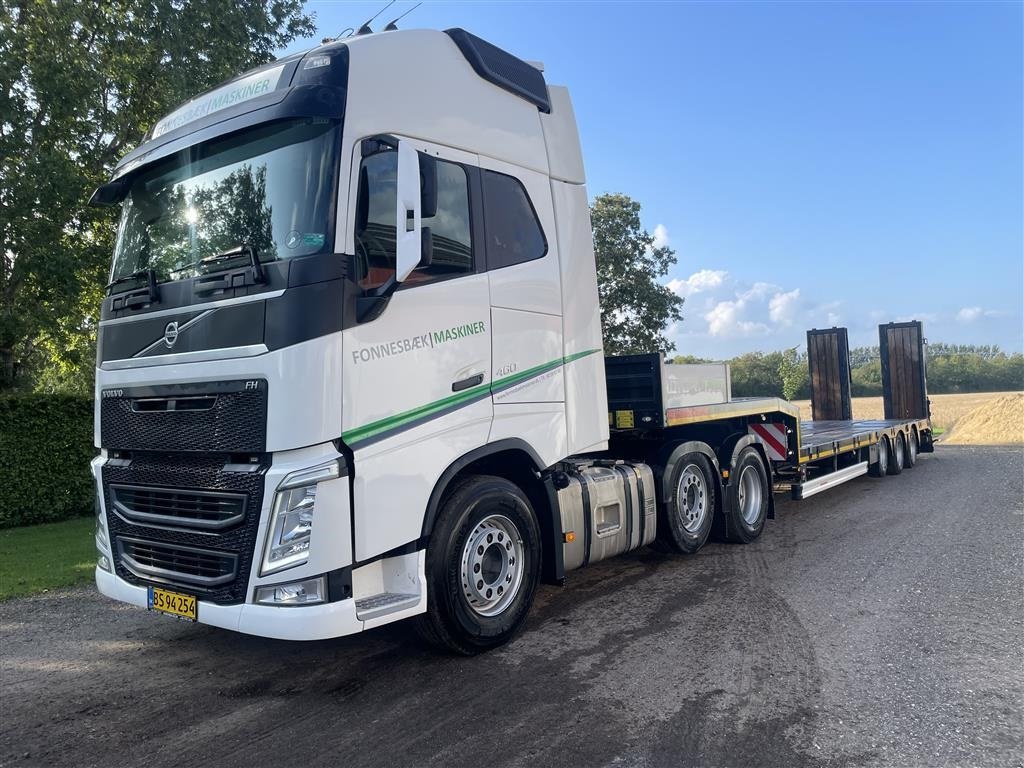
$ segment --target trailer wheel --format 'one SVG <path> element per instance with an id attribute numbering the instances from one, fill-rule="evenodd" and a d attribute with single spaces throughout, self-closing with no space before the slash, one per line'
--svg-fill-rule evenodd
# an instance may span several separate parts
<path id="1" fill-rule="evenodd" d="M 898 475 L 904 470 L 907 450 L 905 438 L 903 432 L 898 432 L 895 441 L 892 458 L 887 469 L 889 475 Z"/>
<path id="2" fill-rule="evenodd" d="M 912 468 L 916 463 L 919 451 L 919 439 L 916 430 L 911 429 L 907 437 L 907 447 L 905 459 L 905 468 Z"/>
<path id="3" fill-rule="evenodd" d="M 753 446 L 748 446 L 740 452 L 733 470 L 729 485 L 726 490 L 723 512 L 725 516 L 725 535 L 730 542 L 749 543 L 757 539 L 762 533 L 768 510 L 771 490 L 768 481 L 767 472 L 759 452 Z"/>
<path id="4" fill-rule="evenodd" d="M 880 478 L 887 474 L 889 462 L 889 445 L 887 436 L 882 436 L 878 444 L 878 460 L 874 463 L 869 465 L 869 476 Z"/>
<path id="5" fill-rule="evenodd" d="M 528 499 L 516 485 L 503 478 L 492 476 L 473 476 L 457 486 L 444 501 L 428 544 L 426 559 L 426 574 L 428 589 L 427 612 L 417 618 L 417 629 L 421 637 L 434 646 L 466 655 L 473 655 L 506 643 L 521 629 L 532 603 L 540 572 L 540 537 L 538 524 Z"/>
<path id="6" fill-rule="evenodd" d="M 705 455 L 696 452 L 686 454 L 676 463 L 671 481 L 672 495 L 658 510 L 658 541 L 660 548 L 686 554 L 695 553 L 705 544 L 711 531 L 715 513 L 716 488 L 714 472 L 711 463 Z"/>

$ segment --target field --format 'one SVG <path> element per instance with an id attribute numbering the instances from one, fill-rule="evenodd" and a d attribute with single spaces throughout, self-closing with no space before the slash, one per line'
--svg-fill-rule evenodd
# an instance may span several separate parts
<path id="1" fill-rule="evenodd" d="M 941 394 L 930 395 L 932 414 L 932 422 L 937 434 L 944 435 L 943 442 L 959 442 L 1001 444 L 1024 442 L 1024 393 L 995 393 Z M 853 418 L 858 419 L 884 419 L 882 397 L 862 397 L 853 399 Z M 958 422 L 966 423 L 965 417 L 971 417 L 972 427 L 970 434 L 967 438 L 957 436 L 953 428 Z M 802 419 L 811 419 L 810 401 L 795 401 L 800 408 Z M 994 408 L 999 409 L 999 414 L 986 414 Z"/>

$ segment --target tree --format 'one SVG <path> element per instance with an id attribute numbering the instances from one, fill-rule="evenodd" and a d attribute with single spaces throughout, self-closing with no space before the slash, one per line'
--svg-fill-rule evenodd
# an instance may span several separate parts
<path id="1" fill-rule="evenodd" d="M 782 397 L 787 400 L 792 400 L 797 398 L 799 394 L 809 390 L 809 370 L 806 355 L 799 354 L 796 347 L 784 350 L 780 355 L 778 366 L 778 372 L 782 381 Z"/>
<path id="2" fill-rule="evenodd" d="M 12 387 L 17 372 L 45 351 L 63 376 L 90 357 L 96 314 L 112 246 L 117 210 L 87 208 L 90 191 L 106 180 L 117 159 L 140 141 L 149 126 L 183 100 L 251 67 L 270 61 L 275 50 L 315 29 L 299 0 L 96 0 L 87 4 L 54 0 L 17 0 L 0 4 L 0 389 Z"/>
<path id="3" fill-rule="evenodd" d="M 640 204 L 623 194 L 604 194 L 594 200 L 591 211 L 604 344 L 604 351 L 610 355 L 647 352 L 670 352 L 674 346 L 662 335 L 669 324 L 682 319 L 681 309 L 684 300 L 658 281 L 676 261 L 674 251 L 666 246 L 654 247 L 654 237 L 642 228 L 640 221 Z"/>

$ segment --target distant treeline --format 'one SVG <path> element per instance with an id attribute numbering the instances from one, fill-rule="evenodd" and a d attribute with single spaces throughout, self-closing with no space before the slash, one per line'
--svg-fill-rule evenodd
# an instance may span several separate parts
<path id="1" fill-rule="evenodd" d="M 952 345 L 936 343 L 927 346 L 927 368 L 928 392 L 935 394 L 972 392 L 1013 391 L 1024 389 L 1024 355 L 1018 353 L 1007 355 L 996 346 L 982 345 Z M 793 349 L 767 353 L 759 352 L 746 353 L 730 360 L 733 396 L 776 396 L 788 399 L 807 399 L 811 396 L 806 354 Z M 854 397 L 882 395 L 880 352 L 878 347 L 860 347 L 851 350 L 851 389 Z M 680 363 L 708 362 L 692 356 L 676 356 L 673 362 Z"/>

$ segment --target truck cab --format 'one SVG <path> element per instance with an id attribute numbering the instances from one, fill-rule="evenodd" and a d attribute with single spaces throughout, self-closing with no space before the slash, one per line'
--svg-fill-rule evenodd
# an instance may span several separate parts
<path id="1" fill-rule="evenodd" d="M 432 596 L 429 550 L 450 504 L 472 476 L 510 485 L 516 498 L 479 489 L 468 505 L 501 497 L 507 507 L 458 532 L 461 573 L 443 599 L 463 601 L 425 629 L 467 652 L 503 640 L 522 619 L 544 563 L 540 536 L 554 537 L 541 473 L 569 456 L 604 450 L 609 436 L 597 287 L 582 156 L 568 91 L 546 83 L 541 66 L 529 64 L 460 29 L 388 32 L 351 37 L 266 65 L 194 98 L 157 123 L 93 196 L 93 203 L 122 206 L 108 293 L 103 302 L 97 353 L 94 475 L 98 498 L 98 588 L 113 598 L 237 631 L 290 639 L 332 638 L 428 611 Z"/>

